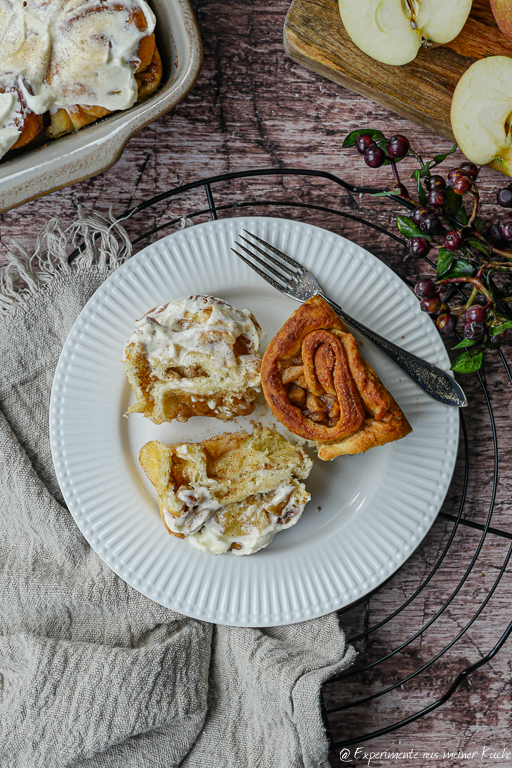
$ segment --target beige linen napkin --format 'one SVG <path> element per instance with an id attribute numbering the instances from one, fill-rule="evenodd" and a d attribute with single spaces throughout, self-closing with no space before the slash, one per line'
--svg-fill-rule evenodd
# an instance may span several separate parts
<path id="1" fill-rule="evenodd" d="M 66 508 L 52 467 L 48 423 L 50 394 L 55 367 L 65 338 L 83 305 L 106 278 L 132 252 L 126 233 L 118 223 L 80 213 L 74 225 L 63 232 L 57 220 L 51 220 L 39 236 L 33 257 L 19 246 L 9 255 L 10 265 L 0 272 L 0 357 L 2 368 L 0 395 L 0 762 L 1 768 L 204 768 L 211 765 L 227 768 L 317 768 L 327 765 L 327 744 L 319 710 L 319 692 L 322 682 L 351 663 L 355 652 L 346 643 L 335 615 L 286 627 L 255 629 L 217 626 L 184 617 L 149 600 L 123 581 L 103 563 L 86 542 Z M 66 255 L 84 238 L 87 250 L 69 267 Z"/>

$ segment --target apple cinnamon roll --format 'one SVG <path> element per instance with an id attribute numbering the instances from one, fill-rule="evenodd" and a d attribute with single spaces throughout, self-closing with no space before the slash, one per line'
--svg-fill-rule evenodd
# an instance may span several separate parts
<path id="1" fill-rule="evenodd" d="M 310 496 L 301 480 L 308 477 L 313 462 L 301 448 L 294 446 L 275 430 L 257 427 L 251 435 L 245 432 L 223 434 L 199 443 L 184 443 L 166 446 L 157 441 L 148 442 L 140 451 L 139 462 L 157 491 L 161 518 L 170 534 L 186 540 L 200 550 L 220 554 L 230 551 L 237 555 L 252 554 L 270 543 L 278 531 L 291 527 L 297 523 Z"/>
<path id="2" fill-rule="evenodd" d="M 319 459 L 330 460 L 342 454 L 354 454 L 405 437 L 412 429 L 398 405 L 361 354 L 356 340 L 325 300 L 319 296 L 314 296 L 304 303 L 286 322 L 269 345 L 262 359 L 262 386 L 266 400 L 276 417 L 290 432 L 316 443 Z"/>
<path id="3" fill-rule="evenodd" d="M 254 315 L 248 309 L 240 310 L 215 297 L 198 295 L 174 300 L 152 310 L 135 323 L 135 329 L 126 346 L 124 363 L 128 378 L 138 400 L 127 413 L 141 413 L 158 424 L 175 419 L 184 422 L 194 415 L 207 416 L 226 421 L 240 415 L 250 414 L 261 389 L 260 371 L 261 359 L 258 353 L 261 329 Z"/>

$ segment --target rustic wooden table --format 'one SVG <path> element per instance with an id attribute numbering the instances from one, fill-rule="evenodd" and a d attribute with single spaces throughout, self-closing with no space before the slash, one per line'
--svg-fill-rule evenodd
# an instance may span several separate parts
<path id="1" fill-rule="evenodd" d="M 196 12 L 204 43 L 204 67 L 195 88 L 174 111 L 143 130 L 130 141 L 119 163 L 103 174 L 0 215 L 1 261 L 12 237 L 30 246 L 39 227 L 55 214 L 70 223 L 79 203 L 88 211 L 106 212 L 111 205 L 117 214 L 165 189 L 208 175 L 249 168 L 296 166 L 330 171 L 356 184 L 381 184 L 385 173 L 370 171 L 353 152 L 340 148 L 345 134 L 353 128 L 368 125 L 408 135 L 425 155 L 449 148 L 449 144 L 366 99 L 303 69 L 284 55 L 281 37 L 288 0 L 279 0 L 271 6 L 261 0 L 196 1 Z M 356 747 L 377 752 L 402 751 L 410 756 L 373 758 L 371 766 L 405 765 L 461 766 L 512 765 L 512 756 L 498 756 L 510 743 L 510 645 L 506 645 L 493 660 L 464 683 L 445 706 L 407 726 L 385 736 L 353 745 L 345 759 L 364 766 L 368 761 Z M 502 581 L 481 616 L 438 661 L 403 686 L 364 705 L 331 715 L 335 741 L 371 732 L 421 710 L 442 695 L 460 670 L 488 653 L 512 617 L 509 597 L 510 569 L 506 568 Z M 487 595 L 506 556 L 510 541 L 488 534 L 473 571 L 461 591 L 427 631 L 386 662 L 348 680 L 329 683 L 324 688 L 327 707 L 336 707 L 376 693 L 420 668 L 459 633 Z M 475 552 L 481 531 L 460 527 L 444 561 L 428 588 L 394 619 L 355 644 L 359 651 L 358 666 L 373 662 L 407 640 L 432 617 L 457 585 Z M 374 596 L 341 617 L 349 638 L 378 623 L 403 603 L 428 574 L 447 541 L 453 523 L 440 517 L 424 542 L 397 575 Z M 287 177 L 263 180 L 216 189 L 217 202 L 241 199 L 247 195 L 342 206 L 391 228 L 396 206 L 385 199 L 370 199 L 340 193 L 331 183 Z M 466 518 L 482 523 L 490 500 L 493 454 L 488 413 L 476 376 L 463 379 L 470 401 L 467 417 L 472 463 Z M 512 461 L 508 455 L 512 392 L 496 355 L 490 355 L 485 373 L 498 429 L 500 456 L 500 480 L 492 525 L 510 531 Z M 318 223 L 357 240 L 408 277 L 416 275 L 420 266 L 404 259 L 403 249 L 360 225 L 305 211 L 283 209 L 281 213 Z M 206 205 L 202 190 L 170 206 L 177 215 Z M 485 168 L 481 175 L 483 198 L 492 201 L 502 178 Z M 170 212 L 164 207 L 126 225 L 132 236 Z M 456 514 L 461 485 L 455 480 L 443 511 Z M 343 766 L 338 750 L 331 750 L 331 765 Z M 461 751 L 474 757 L 443 755 Z"/>

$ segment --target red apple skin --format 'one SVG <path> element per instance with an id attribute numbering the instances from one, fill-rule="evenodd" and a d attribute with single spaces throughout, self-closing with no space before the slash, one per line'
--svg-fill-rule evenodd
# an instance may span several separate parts
<path id="1" fill-rule="evenodd" d="M 496 21 L 503 35 L 510 41 L 512 41 L 512 0 L 490 0 L 491 8 Z"/>

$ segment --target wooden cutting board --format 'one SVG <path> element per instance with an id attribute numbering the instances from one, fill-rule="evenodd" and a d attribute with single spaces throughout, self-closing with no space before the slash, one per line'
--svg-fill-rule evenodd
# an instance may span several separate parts
<path id="1" fill-rule="evenodd" d="M 453 139 L 450 121 L 450 108 L 453 92 L 460 77 L 475 60 L 492 55 L 512 55 L 512 43 L 507 42 L 495 22 L 488 0 L 474 0 L 470 16 L 461 34 L 448 45 L 420 51 L 415 61 L 403 66 L 385 65 L 371 58 L 356 47 L 347 34 L 341 21 L 337 0 L 293 0 L 285 21 L 284 34 L 284 48 L 290 57 L 307 68 L 363 95 L 405 117 L 446 138 Z"/>

